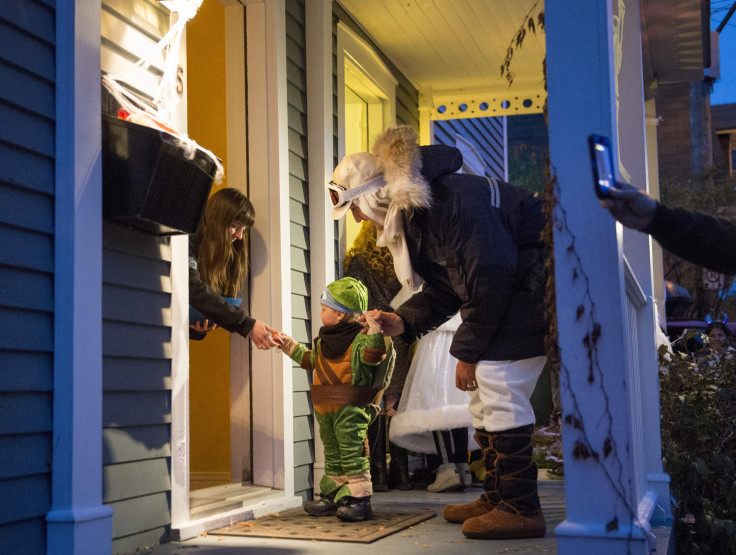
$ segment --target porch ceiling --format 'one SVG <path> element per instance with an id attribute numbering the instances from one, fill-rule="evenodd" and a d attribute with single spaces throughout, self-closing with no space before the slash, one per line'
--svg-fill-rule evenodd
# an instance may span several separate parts
<path id="1" fill-rule="evenodd" d="M 337 0 L 420 92 L 420 106 L 429 109 L 432 119 L 508 115 L 541 111 L 546 94 L 543 89 L 542 65 L 545 55 L 545 34 L 538 29 L 536 34 L 527 31 L 521 50 L 510 43 L 530 10 L 536 25 L 538 13 L 545 8 L 542 0 Z M 640 0 L 644 51 L 644 77 L 647 87 L 658 82 L 695 81 L 703 78 L 703 53 L 708 47 L 709 2 L 701 0 Z M 500 72 L 509 45 L 514 47 L 511 70 L 515 75 L 511 88 Z"/>
<path id="2" fill-rule="evenodd" d="M 374 41 L 420 92 L 421 107 L 430 108 L 432 119 L 475 116 L 513 114 L 541 111 L 544 99 L 542 62 L 545 56 L 544 33 L 537 29 L 537 34 L 527 31 L 521 50 L 515 47 L 510 70 L 516 74 L 511 88 L 500 72 L 507 50 L 527 13 L 533 8 L 534 23 L 544 4 L 539 0 L 371 0 L 338 0 Z M 503 100 L 510 103 L 507 108 L 503 108 Z M 460 110 L 461 103 L 467 106 L 465 111 Z M 441 114 L 440 106 L 445 106 L 445 112 Z M 483 111 L 483 102 L 489 106 Z"/>

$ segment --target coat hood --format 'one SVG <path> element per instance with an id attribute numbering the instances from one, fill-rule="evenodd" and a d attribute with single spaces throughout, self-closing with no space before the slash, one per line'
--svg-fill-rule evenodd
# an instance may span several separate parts
<path id="1" fill-rule="evenodd" d="M 431 189 L 421 172 L 422 159 L 415 129 L 405 125 L 389 127 L 376 138 L 372 151 L 381 163 L 386 183 L 386 195 L 396 207 L 402 210 L 413 208 L 429 207 L 431 203 Z"/>

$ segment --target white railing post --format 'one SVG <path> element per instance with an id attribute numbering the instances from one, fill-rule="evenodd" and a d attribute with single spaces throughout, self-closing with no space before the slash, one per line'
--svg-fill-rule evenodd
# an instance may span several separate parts
<path id="1" fill-rule="evenodd" d="M 557 527 L 559 553 L 650 553 L 648 523 L 639 523 L 640 502 L 644 496 L 642 455 L 636 455 L 637 415 L 631 394 L 638 395 L 638 387 L 631 387 L 632 365 L 637 358 L 629 350 L 626 285 L 621 230 L 595 199 L 587 142 L 588 135 L 595 133 L 611 137 L 617 157 L 617 142 L 612 11 L 609 0 L 558 0 L 546 6 L 547 61 L 549 96 L 549 124 L 552 171 L 557 183 L 558 203 L 554 213 L 555 273 L 558 327 L 562 366 L 560 382 L 563 408 L 563 437 L 565 464 L 566 520 Z"/>

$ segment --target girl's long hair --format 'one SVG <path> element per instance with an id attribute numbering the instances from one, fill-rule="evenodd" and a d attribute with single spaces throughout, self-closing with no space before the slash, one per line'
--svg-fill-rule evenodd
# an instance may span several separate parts
<path id="1" fill-rule="evenodd" d="M 198 267 L 202 281 L 221 294 L 230 297 L 238 297 L 247 275 L 248 261 L 247 244 L 248 246 L 249 229 L 254 223 L 255 211 L 251 203 L 245 195 L 236 189 L 224 188 L 215 193 L 209 198 L 197 231 L 199 242 Z M 245 225 L 242 240 L 231 241 L 230 227 L 235 223 Z"/>

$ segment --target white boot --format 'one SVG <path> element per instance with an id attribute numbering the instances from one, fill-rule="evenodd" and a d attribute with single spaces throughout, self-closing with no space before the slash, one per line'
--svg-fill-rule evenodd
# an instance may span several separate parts
<path id="1" fill-rule="evenodd" d="M 463 489 L 471 487 L 473 478 L 468 463 L 456 463 L 456 468 L 459 475 L 460 479 L 461 488 Z"/>
<path id="2" fill-rule="evenodd" d="M 443 492 L 451 490 L 459 490 L 463 489 L 461 483 L 461 478 L 455 463 L 441 464 L 437 472 L 437 476 L 434 482 L 427 486 L 427 491 L 434 493 Z"/>

